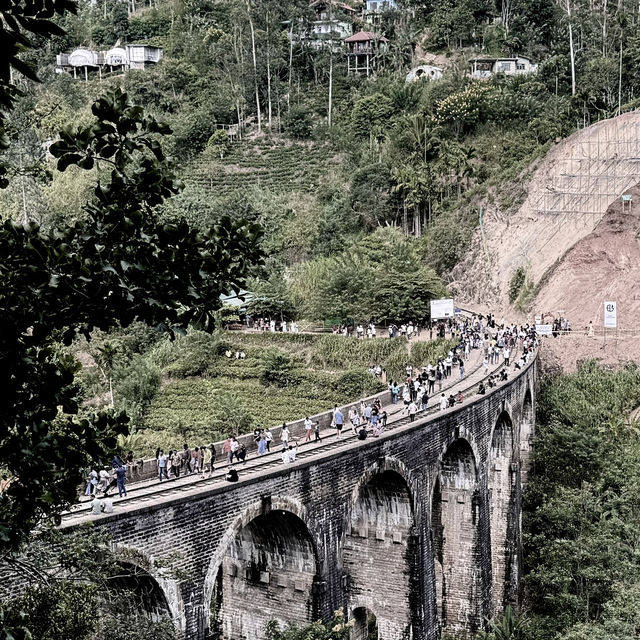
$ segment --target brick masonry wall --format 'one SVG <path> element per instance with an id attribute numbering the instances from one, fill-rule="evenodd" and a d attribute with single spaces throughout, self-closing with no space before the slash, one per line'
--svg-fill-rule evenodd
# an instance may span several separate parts
<path id="1" fill-rule="evenodd" d="M 398 640 L 408 628 L 415 639 L 435 640 L 442 626 L 471 632 L 492 609 L 492 555 L 512 568 L 505 575 L 517 592 L 519 533 L 522 407 L 528 390 L 532 398 L 530 418 L 534 417 L 538 360 L 533 360 L 518 376 L 484 396 L 474 397 L 464 404 L 368 440 L 275 469 L 258 472 L 233 485 L 203 488 L 189 498 L 177 497 L 139 507 L 134 511 L 102 516 L 97 524 L 110 530 L 118 549 L 144 557 L 165 593 L 180 636 L 188 640 L 205 640 L 221 618 L 223 638 L 264 637 L 259 625 L 270 615 L 284 620 L 329 619 L 335 609 L 368 605 L 385 625 L 385 640 Z M 492 548 L 491 504 L 489 486 L 492 434 L 497 421 L 505 411 L 513 424 L 514 458 L 510 464 L 516 480 L 508 506 L 507 546 Z M 304 532 L 273 524 L 279 535 L 263 538 L 246 528 L 252 521 L 284 511 L 304 523 Z M 180 581 L 173 580 L 161 569 L 154 569 L 155 561 L 175 551 L 181 555 L 180 566 L 190 574 Z M 390 471 L 403 477 L 405 489 L 401 483 L 376 483 L 375 477 Z M 258 557 L 265 575 L 245 573 L 253 557 Z M 366 518 L 368 526 L 366 539 L 353 533 Z M 386 597 L 384 604 L 366 593 L 377 590 Z M 443 564 L 437 588 L 438 554 Z M 393 533 L 403 534 L 400 542 L 393 542 Z M 384 524 L 384 541 L 376 535 Z M 296 606 L 283 606 L 284 599 Z"/>
<path id="2" fill-rule="evenodd" d="M 516 469 L 511 465 L 515 459 L 513 431 L 513 426 L 508 414 L 504 413 L 498 421 L 493 434 L 490 452 L 490 463 L 488 471 L 488 484 L 490 504 L 490 516 L 492 551 L 491 561 L 492 575 L 492 607 L 494 611 L 503 610 L 505 605 L 510 602 L 507 574 L 510 569 L 510 554 L 508 534 L 510 511 L 511 513 L 516 478 L 515 475 Z"/>

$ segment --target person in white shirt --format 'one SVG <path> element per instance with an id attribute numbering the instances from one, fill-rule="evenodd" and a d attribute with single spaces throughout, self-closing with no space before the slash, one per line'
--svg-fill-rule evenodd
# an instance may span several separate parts
<path id="1" fill-rule="evenodd" d="M 440 405 L 440 410 L 442 410 L 446 409 L 448 404 L 447 399 L 444 393 L 441 394 Z"/>
<path id="2" fill-rule="evenodd" d="M 294 442 L 294 446 L 290 445 L 289 444 L 288 455 L 288 462 L 291 463 L 295 462 L 297 450 L 297 445 L 296 447 Z"/>
<path id="3" fill-rule="evenodd" d="M 96 495 L 90 504 L 91 515 L 101 515 L 103 508 L 103 501 Z"/>
<path id="4" fill-rule="evenodd" d="M 310 442 L 311 438 L 311 434 L 313 429 L 313 424 L 309 417 L 306 417 L 304 422 L 305 434 L 305 442 Z"/>
<path id="5" fill-rule="evenodd" d="M 103 499 L 103 505 L 102 509 L 103 513 L 107 514 L 108 513 L 113 513 L 113 502 L 111 498 L 107 497 Z"/>

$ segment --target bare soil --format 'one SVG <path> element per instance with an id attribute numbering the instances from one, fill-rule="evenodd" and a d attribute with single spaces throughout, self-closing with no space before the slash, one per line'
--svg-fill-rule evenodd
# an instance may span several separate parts
<path id="1" fill-rule="evenodd" d="M 486 251 L 479 230 L 465 261 L 454 271 L 456 300 L 460 306 L 495 312 L 497 316 L 533 322 L 535 315 L 544 314 L 547 319 L 561 315 L 570 319 L 573 330 L 570 336 L 544 340 L 550 369 L 573 370 L 581 360 L 596 358 L 607 364 L 618 365 L 631 360 L 640 361 L 640 242 L 640 167 L 633 170 L 632 160 L 614 154 L 608 161 L 588 156 L 588 150 L 597 148 L 594 141 L 610 140 L 617 134 L 619 125 L 640 122 L 640 113 L 630 113 L 584 129 L 554 147 L 540 164 L 530 180 L 527 199 L 514 216 L 504 216 L 494 210 L 487 218 L 485 225 Z M 576 185 L 575 174 L 588 171 L 593 176 L 628 172 L 627 176 L 611 186 L 620 194 L 600 195 L 592 182 L 581 196 L 581 205 L 590 215 L 544 214 L 539 211 L 545 190 L 566 189 Z M 508 301 L 509 280 L 519 266 L 525 267 L 534 295 L 526 311 L 520 313 Z M 603 302 L 614 299 L 618 305 L 618 331 L 609 330 L 603 335 Z M 633 201 L 624 205 L 619 198 L 622 193 L 631 193 Z M 585 329 L 591 321 L 596 335 L 589 337 Z M 628 163 L 619 170 L 611 169 L 615 163 Z"/>

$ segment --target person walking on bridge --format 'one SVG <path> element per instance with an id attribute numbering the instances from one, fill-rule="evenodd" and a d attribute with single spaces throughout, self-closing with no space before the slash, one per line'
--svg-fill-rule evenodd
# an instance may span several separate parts
<path id="1" fill-rule="evenodd" d="M 185 443 L 183 446 L 183 457 L 185 468 L 185 473 L 192 474 L 192 468 L 191 464 L 192 460 L 192 452 L 189 446 Z"/>
<path id="2" fill-rule="evenodd" d="M 225 441 L 223 445 L 223 452 L 224 454 L 227 458 L 229 464 L 231 464 L 233 459 L 233 454 L 231 448 L 231 437 L 228 437 Z"/>
<path id="3" fill-rule="evenodd" d="M 158 456 L 158 469 L 159 481 L 162 481 L 163 474 L 168 481 L 169 477 L 167 471 L 167 457 L 161 449 Z"/>
<path id="4" fill-rule="evenodd" d="M 212 443 L 211 445 L 205 448 L 203 465 L 201 478 L 205 478 L 205 474 L 208 474 L 211 478 L 213 467 L 212 461 L 213 459 L 213 452 L 214 448 Z"/>
<path id="5" fill-rule="evenodd" d="M 344 416 L 340 409 L 336 408 L 334 415 L 334 421 L 337 434 L 337 438 L 340 439 L 342 430 L 344 423 Z"/>

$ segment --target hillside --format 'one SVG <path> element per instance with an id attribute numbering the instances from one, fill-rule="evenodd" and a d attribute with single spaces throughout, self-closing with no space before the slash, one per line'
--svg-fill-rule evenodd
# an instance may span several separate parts
<path id="1" fill-rule="evenodd" d="M 207 150 L 185 168 L 183 178 L 187 184 L 196 184 L 214 197 L 228 197 L 237 192 L 244 192 L 253 187 L 280 192 L 291 192 L 295 191 L 314 192 L 318 189 L 326 175 L 340 166 L 340 156 L 328 145 L 308 143 L 306 144 L 284 139 L 255 139 L 232 142 L 222 159 L 215 151 Z"/>
<path id="2" fill-rule="evenodd" d="M 527 198 L 517 212 L 508 216 L 492 208 L 485 215 L 485 248 L 481 230 L 477 230 L 466 259 L 454 269 L 455 281 L 453 287 L 459 299 L 509 317 L 516 313 L 529 320 L 536 314 L 554 317 L 561 315 L 569 319 L 574 329 L 583 329 L 591 322 L 597 327 L 603 326 L 603 300 L 617 300 L 620 304 L 620 330 L 633 330 L 640 307 L 636 288 L 640 251 L 637 238 L 638 215 L 636 202 L 622 208 L 621 194 L 631 194 L 635 202 L 638 198 L 636 186 L 640 180 L 639 156 L 637 132 L 640 125 L 640 113 L 634 112 L 601 122 L 578 132 L 556 145 L 524 177 L 527 182 Z M 596 355 L 587 343 L 579 347 L 575 358 Z M 524 278 L 521 286 L 515 292 L 511 285 L 518 269 Z"/>

